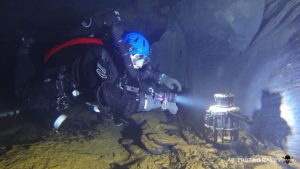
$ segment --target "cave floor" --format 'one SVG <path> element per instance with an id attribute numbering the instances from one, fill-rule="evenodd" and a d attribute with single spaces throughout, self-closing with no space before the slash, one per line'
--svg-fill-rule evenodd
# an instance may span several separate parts
<path id="1" fill-rule="evenodd" d="M 91 128 L 77 132 L 59 132 L 51 131 L 41 140 L 31 143 L 11 145 L 8 149 L 5 145 L 1 147 L 0 168 L 7 169 L 36 169 L 53 168 L 58 169 L 62 168 L 67 169 L 94 169 L 125 168 L 140 169 L 149 168 L 153 169 L 170 168 L 187 168 L 192 169 L 213 168 L 217 169 L 222 168 L 230 168 L 243 169 L 252 168 L 259 169 L 296 168 L 300 168 L 300 165 L 294 159 L 292 164 L 285 164 L 281 162 L 251 163 L 237 161 L 233 153 L 229 151 L 222 151 L 215 149 L 212 145 L 207 143 L 191 130 L 181 129 L 175 124 L 168 123 L 165 114 L 161 112 L 154 112 L 143 114 L 137 114 L 133 116 L 134 120 L 141 123 L 139 131 L 124 127 L 117 127 L 111 121 L 106 121 L 96 124 Z M 251 158 L 281 158 L 285 153 L 279 151 L 273 151 L 265 155 L 256 155 Z M 140 132 L 140 136 L 134 140 L 134 132 L 130 137 L 130 131 L 136 132 Z M 125 128 L 129 131 L 124 132 Z"/>

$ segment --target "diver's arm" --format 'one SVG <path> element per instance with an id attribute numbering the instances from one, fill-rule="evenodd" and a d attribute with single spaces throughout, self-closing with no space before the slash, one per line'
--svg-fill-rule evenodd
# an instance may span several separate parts
<path id="1" fill-rule="evenodd" d="M 158 94 L 157 93 L 153 96 L 154 95 L 148 95 L 144 93 L 140 93 L 139 95 L 140 97 L 139 102 L 138 111 L 150 111 L 156 109 L 168 110 L 171 114 L 177 114 L 178 108 L 175 102 L 173 102 L 166 97 L 166 93 L 162 93 Z M 160 97 L 163 95 L 163 98 Z M 156 96 L 158 95 L 159 97 Z"/>
<path id="2" fill-rule="evenodd" d="M 149 79 L 147 78 L 154 80 L 157 84 L 159 81 L 159 76 L 163 73 L 161 73 L 157 70 L 152 67 L 151 65 L 147 64 L 148 65 L 144 65 L 144 67 L 140 70 L 138 78 L 141 80 L 144 80 Z"/>
<path id="3" fill-rule="evenodd" d="M 118 111 L 119 112 L 123 112 L 124 116 L 129 116 L 135 113 L 142 112 L 146 112 L 151 111 L 157 109 L 167 110 L 171 113 L 176 115 L 178 108 L 175 102 L 170 101 L 172 100 L 167 100 L 167 97 L 156 94 L 154 95 L 150 95 L 140 91 L 134 91 L 123 88 L 123 89 L 116 86 L 108 83 L 109 84 L 104 85 L 100 92 L 101 96 L 106 106 L 110 107 Z"/>
<path id="4" fill-rule="evenodd" d="M 157 83 L 161 85 L 165 85 L 167 87 L 172 90 L 175 89 L 176 86 L 177 90 L 177 91 L 181 91 L 182 89 L 181 85 L 178 80 L 175 79 L 165 74 L 160 72 L 149 65 L 145 65 L 145 66 L 141 71 L 139 75 L 139 78 L 140 80 L 144 80 L 148 78 L 152 79 Z"/>
<path id="5" fill-rule="evenodd" d="M 113 84 L 107 83 L 101 87 L 101 92 L 98 93 L 102 99 L 104 104 L 109 107 L 113 108 L 119 112 L 123 112 L 124 115 L 129 116 L 132 114 L 142 111 L 149 111 L 162 106 L 158 104 L 155 105 L 155 106 L 150 103 L 148 107 L 148 97 L 152 97 L 149 94 L 149 96 L 141 92 L 140 93 L 138 87 L 136 91 L 131 91 L 126 87 L 122 88 L 118 87 Z M 134 87 L 128 86 L 132 89 Z"/>

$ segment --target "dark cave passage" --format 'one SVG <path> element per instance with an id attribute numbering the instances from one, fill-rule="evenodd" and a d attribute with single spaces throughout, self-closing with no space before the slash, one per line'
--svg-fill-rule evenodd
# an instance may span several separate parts
<path id="1" fill-rule="evenodd" d="M 235 104 L 241 108 L 240 113 L 252 119 L 254 124 L 241 124 L 241 130 L 252 136 L 267 147 L 275 147 L 291 155 L 296 159 L 300 159 L 300 114 L 298 102 L 300 95 L 300 47 L 300 2 L 296 0 L 255 0 L 251 1 L 243 0 L 231 0 L 227 1 L 217 0 L 208 1 L 204 0 L 113 0 L 108 2 L 103 0 L 73 1 L 46 1 L 42 3 L 37 1 L 25 2 L 13 0 L 1 2 L 0 22 L 4 24 L 0 29 L 0 49 L 2 53 L 0 59 L 1 84 L 0 91 L 0 137 L 12 128 L 12 132 L 20 133 L 32 131 L 33 135 L 39 134 L 43 135 L 47 129 L 35 124 L 40 121 L 37 116 L 47 117 L 42 114 L 36 114 L 29 111 L 33 118 L 28 116 L 28 120 L 19 120 L 25 115 L 22 110 L 24 105 L 16 90 L 19 84 L 27 79 L 32 82 L 41 77 L 36 77 L 45 67 L 42 56 L 54 46 L 68 40 L 72 37 L 93 37 L 98 35 L 90 34 L 77 28 L 81 27 L 81 22 L 95 13 L 103 14 L 117 9 L 121 16 L 125 32 L 137 32 L 147 37 L 150 45 L 150 52 L 149 57 L 154 68 L 174 78 L 180 82 L 184 90 L 177 93 L 178 98 L 185 99 L 181 103 L 177 102 L 179 109 L 176 117 L 181 125 L 198 132 L 199 138 L 203 139 L 203 127 L 205 110 L 214 103 L 212 96 L 216 93 L 232 93 L 235 97 Z M 123 130 L 109 126 L 109 130 L 114 130 L 112 138 L 118 138 L 118 143 L 130 151 L 140 152 L 140 149 L 147 150 L 149 145 L 144 146 L 145 132 L 140 124 L 130 123 Z M 34 42 L 29 51 L 31 63 L 27 58 L 19 58 L 20 48 L 23 43 L 20 37 L 33 38 Z M 161 139 L 169 143 L 169 136 L 165 140 L 161 138 L 165 135 L 149 132 L 147 136 Z M 14 142 L 15 137 L 11 135 L 0 140 L 0 143 Z M 105 42 L 112 42 L 114 48 L 119 44 L 105 35 L 101 36 Z M 154 144 L 150 147 L 161 154 L 161 147 Z M 9 152 L 10 148 L 0 150 L 0 154 Z M 148 120 L 162 117 L 156 115 L 152 117 L 147 115 Z M 189 147 L 179 147 L 180 151 L 188 151 Z M 200 140 L 188 138 L 201 146 Z M 118 58 L 119 52 L 113 52 L 114 59 Z M 89 100 L 80 104 L 88 103 L 93 106 L 94 102 Z M 85 50 L 71 54 L 83 55 Z M 27 127 L 22 128 L 20 124 L 29 123 Z M 49 91 L 46 95 L 53 97 L 49 86 Z M 88 114 L 89 118 L 95 119 L 94 115 Z M 174 136 L 177 142 L 182 143 L 180 139 Z M 119 154 L 124 154 L 123 150 L 118 149 Z M 98 32 L 105 32 L 108 27 Z M 95 24 L 103 24 L 101 20 Z M 41 102 L 40 107 L 46 107 Z M 37 142 L 42 137 L 36 137 Z M 121 97 L 114 100 L 121 101 Z M 56 114 L 54 108 L 51 113 Z M 129 100 L 133 95 L 125 99 Z M 161 160 L 167 157 L 163 156 Z"/>

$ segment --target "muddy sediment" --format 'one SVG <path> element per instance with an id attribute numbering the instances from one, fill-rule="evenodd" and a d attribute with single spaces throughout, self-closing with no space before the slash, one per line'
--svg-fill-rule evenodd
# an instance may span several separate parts
<path id="1" fill-rule="evenodd" d="M 149 168 L 153 169 L 170 168 L 188 168 L 192 169 L 213 168 L 217 169 L 222 168 L 244 169 L 251 168 L 284 168 L 285 163 L 277 162 L 254 163 L 235 161 L 231 161 L 241 156 L 233 151 L 229 150 L 218 150 L 211 144 L 206 142 L 200 137 L 192 131 L 180 128 L 174 123 L 170 123 L 163 112 L 150 112 L 152 113 L 137 114 L 133 115 L 134 124 L 126 124 L 122 127 L 117 127 L 113 123 L 108 121 L 92 125 L 93 130 L 81 130 L 77 132 L 50 132 L 46 138 L 34 143 L 13 145 L 6 149 L 4 145 L 0 150 L 5 149 L 0 157 L 0 164 L 1 168 L 17 169 L 41 168 L 53 168 L 92 169 L 127 168 L 138 169 Z M 251 157 L 276 157 L 281 158 L 282 154 L 279 152 Z M 295 162 L 288 166 L 297 168 L 297 163 Z"/>

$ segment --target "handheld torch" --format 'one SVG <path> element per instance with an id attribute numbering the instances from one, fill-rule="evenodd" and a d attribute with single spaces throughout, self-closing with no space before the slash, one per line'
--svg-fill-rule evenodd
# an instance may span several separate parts
<path id="1" fill-rule="evenodd" d="M 166 92 L 161 92 L 157 93 L 154 93 L 155 100 L 156 99 L 160 101 L 164 104 L 166 104 L 168 102 L 176 103 L 176 99 L 177 95 L 176 93 Z"/>

